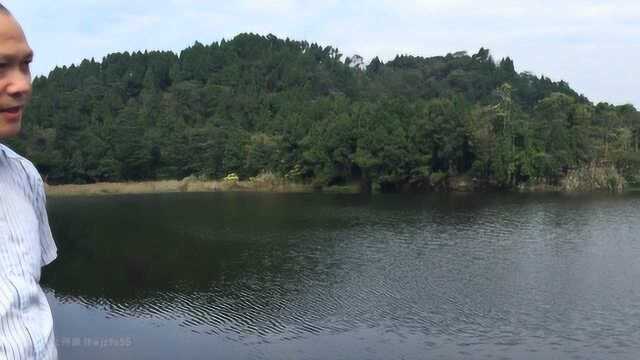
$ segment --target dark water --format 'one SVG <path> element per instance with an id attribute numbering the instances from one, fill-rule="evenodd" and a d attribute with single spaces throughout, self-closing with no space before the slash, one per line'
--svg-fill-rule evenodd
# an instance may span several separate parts
<path id="1" fill-rule="evenodd" d="M 580 196 L 492 194 L 398 196 L 231 194 L 213 193 L 56 199 L 50 199 L 50 217 L 60 252 L 59 260 L 47 268 L 42 278 L 53 310 L 61 359 L 451 359 L 609 359 L 636 359 L 640 357 L 640 194 Z"/>

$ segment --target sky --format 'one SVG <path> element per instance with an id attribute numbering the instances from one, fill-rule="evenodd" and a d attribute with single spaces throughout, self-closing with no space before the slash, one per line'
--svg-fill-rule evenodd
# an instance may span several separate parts
<path id="1" fill-rule="evenodd" d="M 495 61 L 507 56 L 512 57 L 517 70 L 545 76 L 555 81 L 564 80 L 575 90 L 595 102 L 605 101 L 614 104 L 630 103 L 640 108 L 640 91 L 636 91 L 640 77 L 640 2 L 627 0 L 592 1 L 588 0 L 534 0 L 520 1 L 492 0 L 364 0 L 360 1 L 246 0 L 222 1 L 200 0 L 63 0 L 50 1 L 0 0 L 20 22 L 36 55 L 32 67 L 33 75 L 46 75 L 56 66 L 70 65 L 92 57 L 99 61 L 107 54 L 115 52 L 145 50 L 171 50 L 177 53 L 197 41 L 205 44 L 232 38 L 243 31 L 307 41 L 338 48 L 345 56 L 360 55 L 367 61 L 378 55 L 382 61 L 392 60 L 398 53 L 428 57 L 463 51 L 474 54 L 482 47 L 490 49 Z"/>

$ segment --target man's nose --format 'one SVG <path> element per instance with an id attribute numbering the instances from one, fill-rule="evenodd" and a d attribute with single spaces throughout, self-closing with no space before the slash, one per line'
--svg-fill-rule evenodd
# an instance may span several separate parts
<path id="1" fill-rule="evenodd" d="M 20 97 L 29 95 L 31 91 L 31 77 L 30 72 L 22 69 L 16 69 L 10 72 L 9 79 L 9 83 L 6 89 L 9 95 L 16 97 Z"/>

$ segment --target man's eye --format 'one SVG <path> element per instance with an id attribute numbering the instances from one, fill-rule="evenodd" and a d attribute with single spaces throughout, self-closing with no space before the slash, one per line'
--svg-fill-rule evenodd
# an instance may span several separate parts
<path id="1" fill-rule="evenodd" d="M 26 60 L 22 62 L 20 66 L 21 71 L 25 72 L 29 72 L 30 70 L 30 66 L 31 60 Z"/>

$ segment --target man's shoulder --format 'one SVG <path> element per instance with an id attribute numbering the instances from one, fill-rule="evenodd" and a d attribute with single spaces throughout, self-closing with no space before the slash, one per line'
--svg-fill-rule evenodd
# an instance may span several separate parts
<path id="1" fill-rule="evenodd" d="M 15 159 L 26 159 L 22 156 L 18 154 L 10 148 L 4 144 L 0 143 L 0 154 L 1 154 L 8 158 Z"/>
<path id="2" fill-rule="evenodd" d="M 19 163 L 23 169 L 24 169 L 28 176 L 33 177 L 37 179 L 41 179 L 38 171 L 31 161 L 24 157 L 20 155 L 7 146 L 0 143 L 0 156 L 2 156 L 10 161 L 14 163 Z"/>

